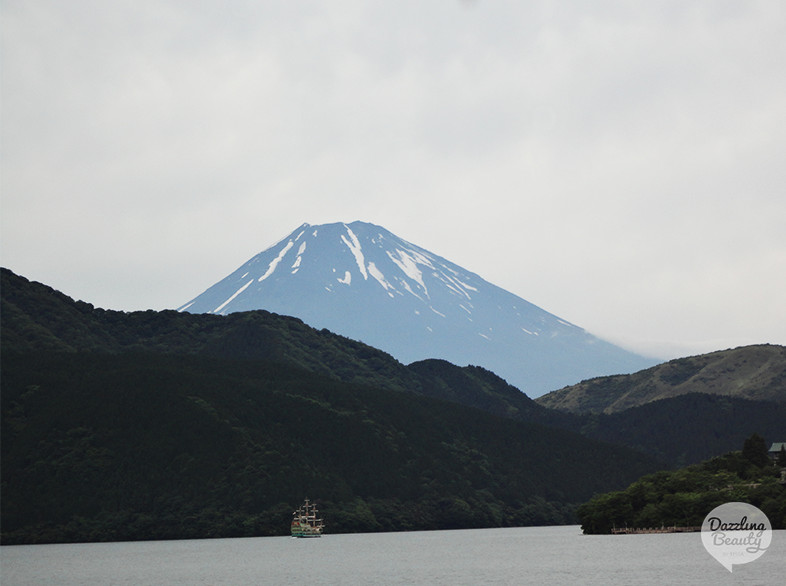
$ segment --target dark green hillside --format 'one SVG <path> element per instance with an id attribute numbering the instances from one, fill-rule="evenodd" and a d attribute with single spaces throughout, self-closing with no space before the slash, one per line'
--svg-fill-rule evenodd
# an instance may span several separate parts
<path id="1" fill-rule="evenodd" d="M 493 373 L 479 366 L 460 367 L 441 360 L 427 360 L 404 366 L 384 352 L 324 330 L 317 331 L 295 318 L 258 311 L 221 316 L 150 311 L 128 313 L 99 309 L 2 269 L 0 289 L 2 296 L 2 351 L 53 351 L 117 354 L 140 352 L 270 361 L 348 383 L 416 393 L 480 409 L 492 414 L 579 432 L 591 438 L 626 445 L 663 459 L 672 466 L 691 463 L 729 451 L 744 437 L 754 432 L 769 434 L 782 416 L 784 406 L 704 394 L 701 399 L 679 396 L 650 402 L 643 406 L 608 415 L 580 415 L 543 407 Z M 605 377 L 581 383 L 603 397 L 607 393 L 625 393 L 628 384 L 643 388 L 656 372 L 660 386 L 665 379 L 685 390 L 685 380 L 700 380 L 696 372 L 718 372 L 721 363 L 727 380 L 768 381 L 771 388 L 779 382 L 772 375 L 776 370 L 777 347 L 757 347 L 719 354 L 688 361 L 673 361 L 664 369 L 650 369 L 624 377 Z M 735 364 L 744 370 L 744 375 L 735 375 Z M 698 368 L 703 364 L 716 365 L 704 370 Z M 762 366 L 759 370 L 752 369 L 751 364 Z"/>
<path id="2" fill-rule="evenodd" d="M 0 341 L 2 349 L 73 351 L 77 349 L 110 351 L 118 348 L 113 336 L 105 328 L 98 317 L 101 310 L 95 311 L 92 305 L 82 302 L 76 302 L 67 296 L 40 283 L 30 281 L 4 268 L 0 268 L 0 323 L 2 330 Z"/>
<path id="3" fill-rule="evenodd" d="M 754 433 L 773 438 L 786 437 L 786 404 L 758 401 L 699 393 L 693 393 L 653 402 L 609 415 L 599 414 L 585 416 L 582 420 L 581 432 L 588 437 L 612 443 L 627 445 L 677 466 L 693 464 L 730 451 L 741 445 L 744 439 Z"/>
<path id="4" fill-rule="evenodd" d="M 710 511 L 725 502 L 746 502 L 758 507 L 767 515 L 773 529 L 786 529 L 786 489 L 781 476 L 781 467 L 771 462 L 766 453 L 766 442 L 758 433 L 743 441 L 744 450 L 716 457 L 696 465 L 673 471 L 663 471 L 645 476 L 633 483 L 626 490 L 597 495 L 577 509 L 583 531 L 588 534 L 611 533 L 613 528 L 699 527 Z"/>
<path id="5" fill-rule="evenodd" d="M 17 353 L 5 351 L 2 372 L 2 531 L 3 543 L 201 537 L 281 534 L 287 530 L 290 511 L 305 495 L 319 502 L 332 532 L 520 525 L 571 522 L 573 506 L 598 492 L 620 487 L 658 467 L 654 461 L 625 449 L 597 443 L 571 433 L 496 417 L 478 410 L 417 395 L 351 384 L 275 362 L 154 354 Z"/>
<path id="6" fill-rule="evenodd" d="M 550 424 L 571 420 L 560 413 L 542 408 L 517 389 L 487 370 L 476 367 L 459 367 L 442 360 L 428 360 L 405 366 L 386 353 L 356 341 L 322 330 L 315 330 L 298 319 L 260 311 L 236 313 L 225 316 L 180 313 L 172 311 L 127 313 L 97 309 L 87 303 L 76 302 L 44 285 L 32 282 L 2 268 L 2 350 L 29 351 L 54 350 L 116 353 L 130 351 L 147 351 L 177 354 L 191 354 L 238 359 L 262 359 L 286 363 L 347 382 L 418 393 L 478 408 L 500 415 Z"/>
<path id="7" fill-rule="evenodd" d="M 98 309 L 84 302 L 77 302 L 42 284 L 29 281 L 5 269 L 0 269 L 2 301 L 2 350 L 27 351 L 49 350 L 112 353 L 140 351 L 280 361 L 346 381 L 402 390 L 418 390 L 419 384 L 406 368 L 389 355 L 366 345 L 328 332 L 315 330 L 296 318 L 258 311 L 221 316 L 164 311 L 122 312 Z"/>
<path id="8" fill-rule="evenodd" d="M 418 377 L 422 394 L 481 409 L 495 415 L 570 429 L 575 429 L 578 418 L 558 411 L 544 408 L 491 371 L 479 366 L 458 367 L 444 360 L 432 359 L 412 363 L 407 368 Z"/>

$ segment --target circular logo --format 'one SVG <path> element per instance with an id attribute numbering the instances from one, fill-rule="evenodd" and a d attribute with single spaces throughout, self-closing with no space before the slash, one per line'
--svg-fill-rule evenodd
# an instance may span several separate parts
<path id="1" fill-rule="evenodd" d="M 732 566 L 752 562 L 764 554 L 772 539 L 772 530 L 770 522 L 766 515 L 755 506 L 740 502 L 730 502 L 717 507 L 708 514 L 702 525 L 701 538 L 705 548 L 719 563 L 732 573 Z"/>

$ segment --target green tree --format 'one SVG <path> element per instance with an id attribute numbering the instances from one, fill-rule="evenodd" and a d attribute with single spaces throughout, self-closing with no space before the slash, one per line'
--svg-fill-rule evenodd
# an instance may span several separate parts
<path id="1" fill-rule="evenodd" d="M 765 467 L 770 463 L 766 443 L 764 439 L 755 432 L 752 436 L 745 440 L 742 452 L 744 458 L 759 467 Z"/>

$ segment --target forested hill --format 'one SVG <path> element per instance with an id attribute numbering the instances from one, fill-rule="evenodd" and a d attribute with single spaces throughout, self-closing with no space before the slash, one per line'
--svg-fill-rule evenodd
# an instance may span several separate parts
<path id="1" fill-rule="evenodd" d="M 262 310 L 237 313 L 223 316 L 165 311 L 121 312 L 101 309 L 84 302 L 76 301 L 45 285 L 31 281 L 2 268 L 0 288 L 3 336 L 0 340 L 3 350 L 116 353 L 134 351 L 207 356 L 237 359 L 260 359 L 287 364 L 346 382 L 428 395 L 480 408 L 495 414 L 548 423 L 564 421 L 565 415 L 542 408 L 520 391 L 489 371 L 479 367 L 459 367 L 442 360 L 430 360 L 405 366 L 389 355 L 372 347 L 325 330 L 315 330 L 296 318 L 278 315 Z"/>
<path id="2" fill-rule="evenodd" d="M 721 504 L 731 502 L 745 502 L 760 508 L 769 520 L 773 529 L 786 529 L 786 489 L 782 477 L 782 470 L 786 470 L 786 453 L 773 462 L 767 454 L 767 442 L 756 433 L 745 440 L 741 451 L 733 452 L 675 471 L 662 471 L 641 478 L 624 490 L 595 496 L 577 510 L 585 534 L 610 534 L 615 529 L 643 530 L 666 527 L 700 527 L 708 513 Z"/>
<path id="3" fill-rule="evenodd" d="M 424 395 L 481 409 L 489 413 L 583 433 L 587 437 L 623 445 L 651 454 L 671 465 L 685 465 L 730 451 L 754 431 L 776 442 L 785 433 L 786 405 L 704 394 L 699 397 L 692 394 L 650 402 L 643 406 L 611 414 L 578 415 L 541 406 L 493 373 L 479 366 L 458 367 L 443 360 L 425 360 L 405 366 L 384 352 L 325 330 L 315 330 L 296 319 L 260 310 L 223 316 L 150 311 L 126 313 L 95 308 L 88 303 L 77 302 L 41 283 L 35 283 L 2 268 L 0 290 L 2 297 L 2 351 L 125 354 L 132 352 L 200 356 L 237 360 L 264 360 L 303 370 L 343 382 Z M 607 377 L 586 383 L 590 384 L 619 381 L 614 390 L 660 370 L 650 369 L 629 377 Z M 677 380 L 674 363 L 666 370 Z"/>
<path id="4" fill-rule="evenodd" d="M 285 534 L 292 508 L 308 496 L 320 504 L 330 532 L 508 526 L 572 522 L 574 506 L 597 492 L 622 488 L 640 475 L 660 468 L 657 462 L 628 449 L 595 442 L 573 433 L 497 417 L 474 409 L 413 394 L 350 384 L 271 362 L 141 353 L 117 354 L 10 354 L 2 356 L 2 533 L 3 543 L 212 537 Z"/>
<path id="5" fill-rule="evenodd" d="M 535 400 L 543 406 L 571 413 L 614 413 L 656 401 L 671 398 L 690 393 L 703 393 L 750 400 L 775 402 L 786 404 L 786 347 L 775 345 L 754 345 L 678 359 L 632 374 L 594 378 L 547 394 Z"/>
<path id="6" fill-rule="evenodd" d="M 657 460 L 627 448 L 594 441 L 569 431 L 503 417 L 425 395 L 449 394 L 456 401 L 487 401 L 486 409 L 511 412 L 528 408 L 530 400 L 485 369 L 429 361 L 406 367 L 371 347 L 304 326 L 300 321 L 259 311 L 223 317 L 150 312 L 123 313 L 96 309 L 3 270 L 1 402 L 2 496 L 0 511 L 3 543 L 268 535 L 286 533 L 291 510 L 307 496 L 319 503 L 331 532 L 527 525 L 572 522 L 575 506 L 597 492 L 621 488 L 639 476 L 663 467 Z"/>
<path id="7" fill-rule="evenodd" d="M 771 442 L 779 442 L 786 437 L 786 405 L 765 401 L 757 401 L 700 393 L 690 393 L 672 398 L 659 400 L 612 414 L 596 414 L 577 416 L 582 425 L 578 429 L 587 437 L 629 446 L 660 458 L 674 466 L 694 464 L 735 449 L 751 434 L 757 433 Z"/>

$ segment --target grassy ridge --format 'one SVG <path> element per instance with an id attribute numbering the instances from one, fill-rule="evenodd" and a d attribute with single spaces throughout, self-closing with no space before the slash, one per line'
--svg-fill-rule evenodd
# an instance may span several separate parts
<path id="1" fill-rule="evenodd" d="M 762 344 L 742 347 L 672 360 L 637 373 L 594 378 L 544 395 L 535 400 L 542 406 L 578 414 L 599 413 L 612 414 L 660 400 L 673 398 L 690 393 L 705 393 L 733 398 L 782 403 L 786 405 L 786 346 Z"/>

